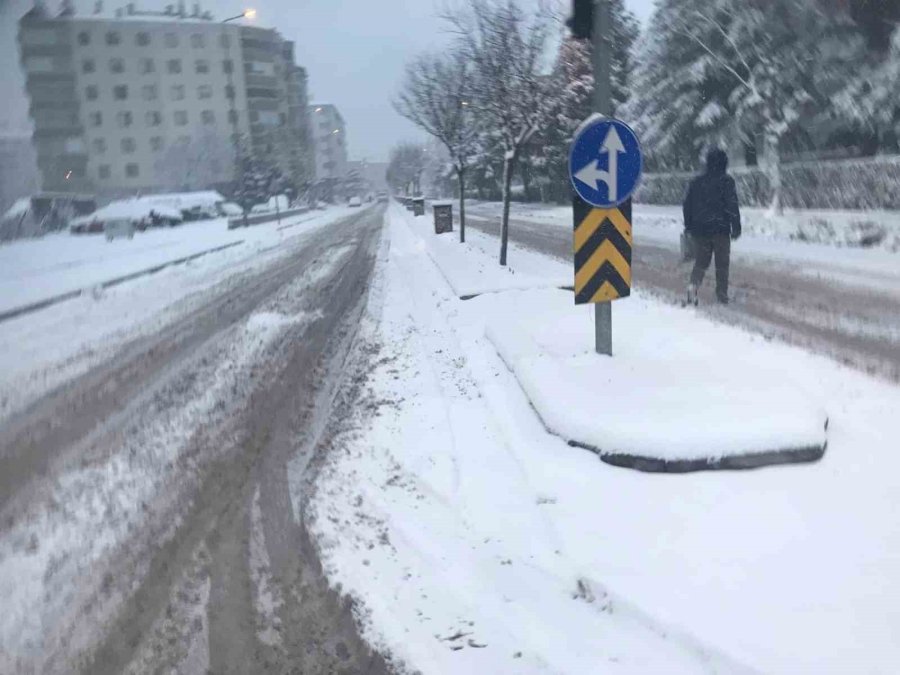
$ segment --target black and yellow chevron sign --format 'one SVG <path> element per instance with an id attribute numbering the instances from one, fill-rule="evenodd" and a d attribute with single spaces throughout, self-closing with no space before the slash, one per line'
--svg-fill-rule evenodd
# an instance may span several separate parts
<path id="1" fill-rule="evenodd" d="M 617 207 L 605 209 L 595 208 L 584 202 L 576 196 L 574 206 L 574 232 L 575 304 L 583 304 L 605 302 L 629 296 L 631 289 L 632 274 L 631 270 L 632 248 L 631 201 L 627 201 Z"/>

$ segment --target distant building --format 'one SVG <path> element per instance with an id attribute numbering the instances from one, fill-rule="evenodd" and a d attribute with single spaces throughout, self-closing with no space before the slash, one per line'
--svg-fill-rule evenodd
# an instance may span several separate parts
<path id="1" fill-rule="evenodd" d="M 52 17 L 40 2 L 20 20 L 19 43 L 34 130 L 33 138 L 43 190 L 93 191 L 106 196 L 175 189 L 192 190 L 226 185 L 234 179 L 235 151 L 246 145 L 274 160 L 299 183 L 313 171 L 307 114 L 306 72 L 294 63 L 293 45 L 273 30 L 217 21 L 195 4 L 189 13 L 183 2 L 159 12 L 143 12 L 131 4 L 107 14 L 97 2 L 98 13 L 84 17 L 69 10 Z"/>
<path id="2" fill-rule="evenodd" d="M 320 180 L 330 178 L 341 179 L 345 177 L 348 169 L 346 131 L 346 126 L 342 117 L 336 106 L 326 103 L 312 103 L 309 108 L 312 132 L 315 144 L 315 177 Z"/>

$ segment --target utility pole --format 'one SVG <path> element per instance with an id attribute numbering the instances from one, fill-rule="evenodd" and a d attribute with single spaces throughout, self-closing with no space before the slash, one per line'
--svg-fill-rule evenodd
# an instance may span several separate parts
<path id="1" fill-rule="evenodd" d="M 594 80 L 593 107 L 594 111 L 608 117 L 612 117 L 611 62 L 611 20 L 609 0 L 594 0 L 592 35 L 592 61 Z M 612 301 L 595 303 L 595 351 L 600 354 L 612 356 Z"/>

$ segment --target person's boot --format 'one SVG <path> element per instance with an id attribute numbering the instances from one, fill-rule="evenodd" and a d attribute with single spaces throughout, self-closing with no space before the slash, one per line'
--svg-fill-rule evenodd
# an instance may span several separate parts
<path id="1" fill-rule="evenodd" d="M 697 306 L 698 304 L 698 296 L 697 287 L 692 283 L 687 286 L 686 300 L 685 304 Z"/>

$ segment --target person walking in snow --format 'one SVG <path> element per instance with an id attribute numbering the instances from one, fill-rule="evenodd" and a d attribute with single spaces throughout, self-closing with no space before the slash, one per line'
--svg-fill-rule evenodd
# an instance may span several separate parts
<path id="1" fill-rule="evenodd" d="M 698 291 L 713 256 L 715 256 L 716 296 L 720 303 L 727 304 L 729 300 L 728 291 L 731 240 L 737 240 L 741 234 L 741 222 L 734 179 L 726 172 L 728 161 L 726 153 L 718 148 L 711 148 L 707 154 L 705 172 L 693 179 L 689 185 L 683 204 L 684 228 L 692 241 L 695 254 L 695 263 L 691 273 L 687 293 L 687 303 L 696 305 L 698 301 Z"/>

